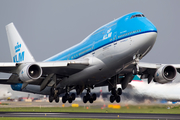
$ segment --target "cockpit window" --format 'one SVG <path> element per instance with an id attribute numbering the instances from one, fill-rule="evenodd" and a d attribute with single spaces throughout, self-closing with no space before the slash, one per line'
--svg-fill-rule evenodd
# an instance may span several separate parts
<path id="1" fill-rule="evenodd" d="M 142 14 L 135 14 L 137 15 L 133 15 L 132 14 L 131 19 L 137 17 L 146 17 Z"/>

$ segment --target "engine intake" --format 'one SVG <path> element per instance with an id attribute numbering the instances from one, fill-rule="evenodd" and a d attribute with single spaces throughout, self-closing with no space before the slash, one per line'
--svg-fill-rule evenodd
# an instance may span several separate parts
<path id="1" fill-rule="evenodd" d="M 36 64 L 29 64 L 31 65 L 27 65 L 24 67 L 23 68 L 20 72 L 19 75 L 20 80 L 22 80 L 24 82 L 30 82 L 34 80 L 36 80 L 40 78 L 42 74 L 42 70 L 40 66 Z"/>
<path id="2" fill-rule="evenodd" d="M 156 72 L 154 76 L 156 77 L 154 77 L 155 81 L 156 81 L 163 84 L 164 83 L 172 82 L 176 77 L 177 73 L 176 67 L 175 69 L 173 66 L 169 65 L 164 65 L 166 66 L 161 66 Z"/>

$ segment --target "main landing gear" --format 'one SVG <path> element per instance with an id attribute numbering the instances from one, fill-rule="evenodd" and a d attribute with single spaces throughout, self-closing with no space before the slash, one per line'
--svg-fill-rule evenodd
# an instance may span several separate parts
<path id="1" fill-rule="evenodd" d="M 110 98 L 110 102 L 113 103 L 115 100 L 118 104 L 121 100 L 120 95 L 122 94 L 122 90 L 123 89 L 119 88 L 116 90 L 114 87 L 111 91 L 112 96 L 111 94 Z"/>
<path id="2" fill-rule="evenodd" d="M 90 91 L 90 89 L 88 87 L 86 95 L 83 97 L 83 102 L 86 103 L 89 101 L 91 103 L 93 103 L 96 99 L 97 97 L 95 93 L 94 92 L 91 96 Z"/>
<path id="3" fill-rule="evenodd" d="M 117 82 L 119 78 L 119 75 L 116 75 L 112 77 L 111 80 L 107 81 L 109 82 L 108 88 L 110 92 L 111 91 L 112 96 L 111 94 L 110 98 L 110 102 L 113 103 L 115 100 L 118 104 L 121 100 L 121 99 L 120 95 L 122 94 L 122 89 L 120 88 L 116 89 L 117 87 Z"/>
<path id="4" fill-rule="evenodd" d="M 62 98 L 62 103 L 66 103 L 67 100 L 69 103 L 73 103 L 71 102 L 74 101 L 76 97 L 76 96 L 73 92 L 70 96 L 69 93 L 66 93 Z"/>
<path id="5" fill-rule="evenodd" d="M 50 77 L 48 76 L 46 80 L 47 80 L 46 82 L 48 83 L 48 79 L 49 79 L 49 81 L 52 76 L 52 81 L 54 81 L 54 84 L 50 90 L 49 101 L 50 103 L 53 102 L 54 99 L 57 104 L 59 101 L 60 90 L 59 92 L 60 89 L 57 89 L 56 86 L 57 85 L 59 81 L 57 79 L 56 75 L 52 74 L 51 73 Z"/>
<path id="6" fill-rule="evenodd" d="M 55 90 L 52 86 L 51 90 L 51 94 L 49 96 L 49 101 L 50 103 L 53 102 L 54 99 L 57 104 L 59 101 L 59 95 L 58 90 Z"/>
<path id="7" fill-rule="evenodd" d="M 62 98 L 62 103 L 66 103 L 67 100 L 70 104 L 71 103 L 75 100 L 76 96 L 75 93 L 72 93 L 70 96 L 69 93 L 70 90 L 69 89 L 71 88 L 67 87 L 66 87 L 66 93 Z"/>

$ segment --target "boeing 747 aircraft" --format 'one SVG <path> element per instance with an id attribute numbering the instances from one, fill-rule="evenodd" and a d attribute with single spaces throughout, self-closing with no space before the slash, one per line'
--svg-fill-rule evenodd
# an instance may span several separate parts
<path id="1" fill-rule="evenodd" d="M 65 93 L 65 94 L 62 98 L 63 103 L 67 102 L 71 103 L 76 98 L 76 94 L 68 94 L 71 90 L 75 89 L 78 96 L 86 88 L 87 92 L 83 99 L 84 103 L 88 102 L 93 103 L 96 99 L 96 94 L 91 94 L 91 88 L 102 86 L 108 86 L 108 88 L 111 93 L 110 102 L 120 102 L 120 96 L 128 84 L 133 79 L 133 75 L 139 74 L 143 78 L 147 78 L 149 83 L 153 80 L 160 83 L 167 83 L 173 81 L 176 77 L 177 72 L 180 68 L 180 64 L 157 64 L 143 63 L 139 62 L 152 48 L 156 40 L 157 34 L 157 28 L 140 12 L 133 12 L 114 20 L 99 28 L 85 38 L 82 42 L 41 62 L 36 62 L 15 27 L 13 23 L 8 24 L 6 28 L 9 44 L 12 59 L 13 63 L 0 63 L 0 72 L 11 73 L 13 74 L 7 79 L 1 79 L 0 84 L 10 84 L 13 90 L 28 92 L 39 94 L 49 95 L 49 102 L 54 101 L 59 102 L 59 95 Z M 122 87 L 117 89 L 117 84 L 121 84 Z"/>

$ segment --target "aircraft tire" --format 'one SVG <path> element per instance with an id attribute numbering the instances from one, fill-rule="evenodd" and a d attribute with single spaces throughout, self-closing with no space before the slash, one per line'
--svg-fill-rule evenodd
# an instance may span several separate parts
<path id="1" fill-rule="evenodd" d="M 122 95 L 122 90 L 123 89 L 119 88 L 118 88 L 117 92 L 118 90 L 118 95 Z"/>
<path id="2" fill-rule="evenodd" d="M 72 103 L 72 99 L 70 97 L 68 100 L 69 103 Z"/>
<path id="3" fill-rule="evenodd" d="M 52 103 L 54 99 L 54 97 L 50 95 L 49 98 L 49 102 Z"/>
<path id="4" fill-rule="evenodd" d="M 70 97 L 69 94 L 66 93 L 65 96 L 65 97 L 67 101 Z"/>
<path id="5" fill-rule="evenodd" d="M 76 97 L 74 92 L 73 94 L 72 92 L 71 96 L 72 100 L 75 100 Z"/>
<path id="6" fill-rule="evenodd" d="M 55 102 L 58 103 L 59 101 L 59 96 L 58 96 L 55 98 Z"/>
<path id="7" fill-rule="evenodd" d="M 89 101 L 91 103 L 93 103 L 93 98 L 90 98 Z"/>
<path id="8" fill-rule="evenodd" d="M 119 103 L 121 99 L 120 96 L 117 96 L 116 98 L 116 102 Z"/>
<path id="9" fill-rule="evenodd" d="M 87 97 L 85 95 L 83 98 L 83 102 L 86 103 L 87 103 Z"/>
<path id="10" fill-rule="evenodd" d="M 63 95 L 62 99 L 62 103 L 66 103 L 67 100 L 65 95 L 64 97 Z"/>
<path id="11" fill-rule="evenodd" d="M 91 98 L 91 96 L 88 92 L 86 95 L 87 102 L 90 98 Z"/>
<path id="12" fill-rule="evenodd" d="M 92 98 L 94 102 L 97 98 L 96 94 L 94 93 L 93 92 L 92 97 Z"/>
<path id="13" fill-rule="evenodd" d="M 110 97 L 110 102 L 113 103 L 115 99 L 115 98 L 112 94 Z"/>

